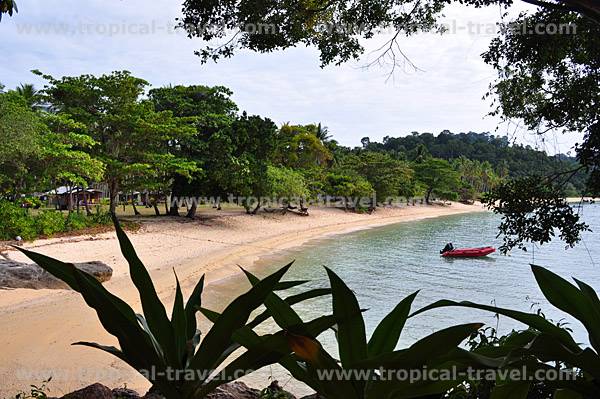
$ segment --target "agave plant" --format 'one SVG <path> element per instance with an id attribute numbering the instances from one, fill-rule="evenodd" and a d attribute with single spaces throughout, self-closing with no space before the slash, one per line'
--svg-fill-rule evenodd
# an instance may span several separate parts
<path id="1" fill-rule="evenodd" d="M 130 306 L 104 288 L 95 278 L 67 263 L 20 248 L 22 252 L 44 269 L 67 284 L 82 295 L 86 303 L 95 310 L 102 325 L 107 331 L 118 339 L 119 348 L 88 342 L 78 342 L 74 344 L 100 349 L 119 358 L 144 375 L 153 384 L 153 389 L 169 399 L 189 399 L 203 398 L 220 385 L 241 377 L 245 374 L 278 361 L 289 350 L 285 344 L 285 331 L 259 337 L 251 328 L 265 318 L 265 314 L 259 315 L 252 323 L 246 324 L 252 313 L 276 290 L 282 290 L 299 285 L 306 281 L 281 281 L 291 264 L 259 281 L 247 292 L 233 300 L 202 339 L 197 326 L 196 314 L 201 308 L 201 300 L 204 284 L 204 275 L 198 282 L 188 300 L 184 303 L 182 291 L 178 280 L 173 308 L 170 319 L 158 296 L 149 274 L 136 253 L 130 241 L 115 218 L 115 226 L 122 253 L 128 262 L 131 278 L 140 295 L 143 314 L 136 314 Z M 336 322 L 332 318 L 321 318 L 289 327 L 314 338 Z M 239 345 L 233 343 L 236 336 L 244 337 L 248 349 L 227 366 L 223 367 L 224 362 Z M 313 290 L 288 298 L 286 303 L 293 304 L 309 298 L 328 294 L 330 290 Z"/>
<path id="2" fill-rule="evenodd" d="M 458 302 L 443 300 L 432 304 L 418 311 L 415 315 L 431 309 L 457 306 L 489 311 L 512 318 L 529 326 L 528 330 L 513 334 L 499 346 L 484 348 L 476 352 L 483 355 L 505 357 L 505 366 L 518 367 L 526 364 L 529 377 L 536 377 L 535 370 L 575 371 L 570 378 L 539 381 L 534 378 L 529 381 L 516 381 L 510 380 L 498 381 L 492 393 L 496 392 L 495 398 L 527 399 L 535 384 L 541 382 L 548 389 L 554 392 L 554 398 L 578 399 L 597 398 L 600 392 L 600 301 L 594 289 L 582 281 L 575 279 L 576 286 L 552 272 L 540 266 L 532 265 L 532 271 L 543 294 L 552 305 L 577 319 L 587 330 L 591 347 L 584 347 L 575 341 L 569 330 L 551 322 L 541 315 L 468 302 Z"/>
<path id="3" fill-rule="evenodd" d="M 450 379 L 443 381 L 410 381 L 402 379 L 386 379 L 380 374 L 380 370 L 418 370 L 437 368 L 444 369 L 473 367 L 484 368 L 488 367 L 495 368 L 502 364 L 502 359 L 495 359 L 472 353 L 457 347 L 460 343 L 480 328 L 483 324 L 477 323 L 454 326 L 429 335 L 406 349 L 395 350 L 418 291 L 405 298 L 381 321 L 367 342 L 362 311 L 354 294 L 332 270 L 326 268 L 331 286 L 333 306 L 332 320 L 337 322 L 334 328 L 336 334 L 340 359 L 334 359 L 313 336 L 302 333 L 296 326 L 301 325 L 301 319 L 287 301 L 281 299 L 276 293 L 272 293 L 265 299 L 268 315 L 272 316 L 279 327 L 286 331 L 287 344 L 293 352 L 286 354 L 278 361 L 294 377 L 314 389 L 321 397 L 329 399 L 374 399 L 423 397 L 434 394 L 442 394 L 460 383 L 461 379 Z M 203 309 L 204 313 L 212 320 L 216 322 L 223 316 Z M 250 272 L 245 273 L 255 288 L 261 281 Z M 250 346 L 252 342 L 236 336 L 241 345 Z"/>

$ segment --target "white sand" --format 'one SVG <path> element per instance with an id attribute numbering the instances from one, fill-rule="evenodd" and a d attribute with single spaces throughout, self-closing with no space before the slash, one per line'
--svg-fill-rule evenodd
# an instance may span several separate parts
<path id="1" fill-rule="evenodd" d="M 167 218 L 146 219 L 140 232 L 129 235 L 141 258 L 149 269 L 160 296 L 170 307 L 174 290 L 173 267 L 177 272 L 185 294 L 189 294 L 202 273 L 207 273 L 207 282 L 218 280 L 239 272 L 236 263 L 248 266 L 260 257 L 298 246 L 315 238 L 389 224 L 459 213 L 484 211 L 480 204 L 471 206 L 454 203 L 450 206 L 420 206 L 377 210 L 373 215 L 352 213 L 334 209 L 312 209 L 310 216 L 262 214 L 252 216 L 232 211 L 204 216 L 198 221 Z M 92 341 L 116 346 L 116 340 L 103 330 L 93 310 L 88 308 L 78 294 L 64 290 L 16 290 L 0 290 L 0 397 L 7 396 L 52 376 L 50 387 L 52 396 L 58 396 L 98 381 L 110 387 L 127 386 L 143 393 L 148 387 L 146 380 L 119 360 L 98 350 L 69 345 L 77 341 Z M 98 235 L 35 241 L 25 247 L 68 262 L 102 261 L 114 269 L 113 279 L 105 287 L 132 305 L 137 312 L 140 308 L 137 293 L 129 278 L 127 265 L 120 253 L 114 232 Z M 28 261 L 23 255 L 15 251 L 5 251 L 4 255 L 19 261 Z"/>

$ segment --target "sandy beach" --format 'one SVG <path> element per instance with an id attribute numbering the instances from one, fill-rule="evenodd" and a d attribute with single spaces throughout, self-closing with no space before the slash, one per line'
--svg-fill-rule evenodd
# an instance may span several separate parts
<path id="1" fill-rule="evenodd" d="M 309 217 L 263 213 L 253 216 L 234 211 L 204 211 L 198 220 L 163 218 L 143 219 L 140 231 L 129 235 L 138 253 L 149 269 L 161 298 L 170 306 L 174 290 L 173 268 L 177 272 L 185 294 L 189 294 L 193 286 L 202 274 L 206 273 L 208 282 L 214 282 L 240 272 L 236 265 L 250 266 L 261 256 L 271 255 L 303 244 L 312 239 L 390 224 L 454 214 L 485 211 L 482 206 L 454 203 L 450 206 L 419 206 L 377 210 L 373 215 L 357 214 L 336 209 L 312 209 Z M 7 396 L 52 376 L 51 393 L 55 397 L 98 381 L 110 387 L 125 386 L 145 393 L 149 383 L 122 362 L 100 351 L 70 345 L 77 341 L 91 341 L 113 345 L 116 341 L 104 332 L 95 315 L 77 294 L 66 290 L 51 290 L 1 289 L 0 297 L 0 397 Z M 114 232 L 96 235 L 42 240 L 24 245 L 28 248 L 67 262 L 102 261 L 114 269 L 114 275 L 105 286 L 138 310 L 140 306 L 136 291 L 128 277 L 128 268 L 120 253 Z M 14 249 L 2 253 L 7 259 L 25 262 L 26 258 Z M 210 284 L 205 295 L 211 296 Z"/>

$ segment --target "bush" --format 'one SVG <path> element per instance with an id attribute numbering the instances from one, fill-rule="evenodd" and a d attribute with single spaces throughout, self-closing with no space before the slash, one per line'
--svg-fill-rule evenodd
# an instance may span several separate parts
<path id="1" fill-rule="evenodd" d="M 0 201 L 0 220 L 2 221 L 0 225 L 0 239 L 5 240 L 13 240 L 18 236 L 22 237 L 25 240 L 30 240 L 36 237 L 37 234 L 33 218 L 27 214 L 26 210 L 8 201 Z"/>
<path id="2" fill-rule="evenodd" d="M 104 212 L 100 211 L 97 213 L 95 213 L 87 217 L 89 226 L 99 226 L 112 225 L 112 221 L 111 214 L 108 212 Z"/>
<path id="3" fill-rule="evenodd" d="M 35 197 L 25 197 L 27 198 L 23 198 L 21 202 L 23 207 L 28 208 L 40 209 L 42 202 L 39 198 Z"/>
<path id="4" fill-rule="evenodd" d="M 65 219 L 62 213 L 58 211 L 46 210 L 48 211 L 43 211 L 33 218 L 38 235 L 51 236 L 56 233 L 61 232 L 65 230 Z"/>
<path id="5" fill-rule="evenodd" d="M 65 222 L 65 231 L 71 231 L 80 230 L 90 226 L 90 221 L 84 214 L 78 213 L 73 212 L 68 215 Z"/>

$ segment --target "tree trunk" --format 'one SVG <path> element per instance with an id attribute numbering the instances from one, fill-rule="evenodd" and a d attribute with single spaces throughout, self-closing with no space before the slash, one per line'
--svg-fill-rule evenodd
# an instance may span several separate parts
<path id="1" fill-rule="evenodd" d="M 194 219 L 196 214 L 197 209 L 197 205 L 196 201 L 193 201 L 187 213 L 186 217 L 192 219 Z"/>
<path id="2" fill-rule="evenodd" d="M 92 215 L 89 205 L 89 197 L 85 191 L 84 190 L 83 198 L 87 217 Z"/>
<path id="3" fill-rule="evenodd" d="M 172 186 L 171 195 L 171 203 L 167 213 L 171 216 L 180 216 L 178 206 L 179 198 L 182 192 L 182 187 L 185 183 L 181 181 L 181 178 L 176 177 L 173 182 Z"/>
<path id="4" fill-rule="evenodd" d="M 261 207 L 261 205 L 260 200 L 259 200 L 257 205 L 253 211 L 251 213 L 252 215 L 256 215 L 258 211 Z"/>
<path id="5" fill-rule="evenodd" d="M 134 212 L 134 215 L 137 216 L 141 215 L 141 214 L 137 209 L 135 202 L 136 202 L 134 197 L 134 193 L 132 193 L 132 204 Z"/>
<path id="6" fill-rule="evenodd" d="M 73 200 L 72 193 L 72 189 L 69 185 L 68 187 L 67 204 L 67 209 L 69 214 L 72 213 L 73 207 L 73 203 L 72 205 Z"/>
<path id="7" fill-rule="evenodd" d="M 80 204 L 79 191 L 76 196 L 76 210 L 79 215 L 80 212 Z"/>
<path id="8" fill-rule="evenodd" d="M 109 188 L 110 204 L 109 211 L 112 215 L 116 215 L 116 209 L 118 202 L 118 184 L 116 180 L 112 179 L 109 183 Z"/>
<path id="9" fill-rule="evenodd" d="M 157 205 L 157 203 L 155 200 L 153 203 L 153 206 L 155 213 L 156 216 L 160 216 L 160 211 Z"/>
<path id="10" fill-rule="evenodd" d="M 428 189 L 428 191 L 427 191 L 425 200 L 426 204 L 430 204 L 430 197 L 432 193 L 433 189 Z"/>
<path id="11" fill-rule="evenodd" d="M 168 199 L 168 197 L 165 198 L 165 203 L 167 208 L 167 212 L 169 216 L 180 216 L 179 211 L 178 201 L 173 200 L 173 198 L 177 198 L 174 192 L 173 192 L 171 197 L 172 199 L 171 203 L 169 208 Z"/>

